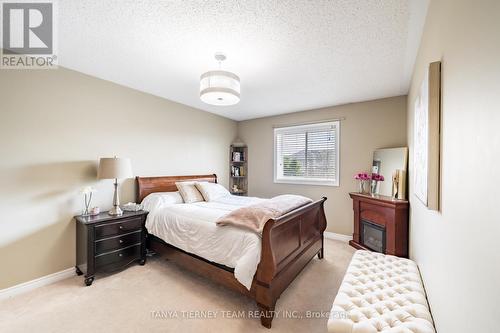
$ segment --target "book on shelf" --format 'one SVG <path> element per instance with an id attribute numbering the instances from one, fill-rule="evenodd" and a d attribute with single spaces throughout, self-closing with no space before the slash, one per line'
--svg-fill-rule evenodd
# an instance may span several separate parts
<path id="1" fill-rule="evenodd" d="M 245 160 L 245 156 L 244 152 L 233 152 L 232 155 L 232 161 L 235 162 L 244 162 Z"/>
<path id="2" fill-rule="evenodd" d="M 246 176 L 246 171 L 244 167 L 240 166 L 231 166 L 231 176 L 236 177 L 241 177 Z"/>

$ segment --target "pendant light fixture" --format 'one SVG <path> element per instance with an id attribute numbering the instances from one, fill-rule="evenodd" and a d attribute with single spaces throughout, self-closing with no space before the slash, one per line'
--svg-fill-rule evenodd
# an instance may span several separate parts
<path id="1" fill-rule="evenodd" d="M 232 72 L 221 70 L 221 64 L 227 57 L 222 53 L 216 53 L 215 58 L 219 65 L 219 70 L 208 71 L 200 76 L 200 99 L 207 104 L 219 106 L 228 106 L 237 104 L 240 100 L 240 80 L 238 76 Z"/>

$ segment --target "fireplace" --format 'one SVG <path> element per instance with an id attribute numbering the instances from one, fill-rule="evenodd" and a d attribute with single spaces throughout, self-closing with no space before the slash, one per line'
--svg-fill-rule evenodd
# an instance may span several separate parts
<path id="1" fill-rule="evenodd" d="M 361 244 L 373 251 L 383 253 L 385 253 L 386 243 L 386 234 L 385 227 L 371 222 L 363 219 L 362 218 L 361 223 L 360 238 Z"/>
<path id="2" fill-rule="evenodd" d="M 408 218 L 409 202 L 379 195 L 374 196 L 357 193 L 349 193 L 353 201 L 354 220 L 353 233 L 353 239 L 349 241 L 349 244 L 358 249 L 380 252 L 381 253 L 403 257 L 408 257 Z"/>

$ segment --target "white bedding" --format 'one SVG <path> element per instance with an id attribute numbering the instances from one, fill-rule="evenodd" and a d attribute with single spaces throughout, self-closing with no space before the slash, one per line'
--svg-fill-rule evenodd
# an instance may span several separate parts
<path id="1" fill-rule="evenodd" d="M 230 226 L 216 226 L 215 221 L 220 217 L 235 209 L 257 203 L 263 199 L 230 195 L 208 202 L 203 202 L 175 204 L 160 207 L 150 212 L 146 222 L 148 232 L 160 238 L 169 244 L 208 260 L 234 269 L 235 278 L 249 290 L 260 260 L 261 248 L 261 237 L 255 233 Z"/>

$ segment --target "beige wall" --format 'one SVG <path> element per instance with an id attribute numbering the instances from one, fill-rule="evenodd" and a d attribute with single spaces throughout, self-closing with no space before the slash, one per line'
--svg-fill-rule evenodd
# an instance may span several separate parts
<path id="1" fill-rule="evenodd" d="M 357 183 L 353 178 L 354 174 L 360 171 L 369 171 L 372 161 L 373 151 L 378 148 L 406 146 L 406 96 L 396 97 L 360 103 L 349 104 L 340 106 L 244 121 L 238 123 L 238 133 L 240 137 L 249 147 L 249 195 L 268 197 L 284 193 L 301 194 L 316 199 L 327 195 L 326 210 L 328 224 L 327 231 L 348 235 L 352 236 L 353 221 L 352 202 L 347 193 L 357 190 Z M 345 116 L 345 120 L 341 121 L 340 134 L 340 187 L 305 185 L 277 184 L 273 182 L 273 126 L 334 119 Z"/>
<path id="2" fill-rule="evenodd" d="M 498 332 L 500 313 L 498 302 L 500 295 L 500 252 L 497 246 L 500 233 L 500 219 L 498 215 L 500 196 L 496 188 L 500 151 L 500 2 L 496 0 L 431 0 L 424 33 L 417 60 L 408 101 L 408 139 L 411 150 L 413 138 L 413 103 L 427 65 L 436 60 L 442 60 L 442 142 L 441 191 L 442 207 L 440 212 L 428 211 L 411 192 L 410 253 L 419 265 L 438 332 L 446 333 Z M 410 167 L 412 162 L 410 150 Z"/>
<path id="3" fill-rule="evenodd" d="M 82 199 L 77 190 L 85 185 L 95 185 L 98 189 L 93 204 L 105 209 L 111 207 L 112 193 L 112 181 L 96 181 L 96 166 L 98 157 L 113 156 L 131 157 L 135 175 L 169 175 L 217 173 L 222 183 L 228 185 L 228 148 L 236 134 L 236 122 L 72 71 L 62 69 L 42 71 L 0 70 L 0 289 L 72 267 L 75 262 L 75 229 L 71 217 L 82 209 Z M 134 201 L 134 180 L 127 180 L 121 187 L 122 202 Z"/>

